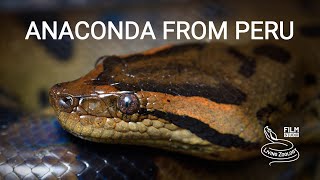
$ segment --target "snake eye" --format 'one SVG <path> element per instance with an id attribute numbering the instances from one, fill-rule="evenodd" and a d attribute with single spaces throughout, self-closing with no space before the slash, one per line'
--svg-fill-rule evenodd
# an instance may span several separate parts
<path id="1" fill-rule="evenodd" d="M 128 114 L 130 115 L 135 113 L 138 112 L 140 105 L 139 101 L 136 95 L 132 94 L 122 94 L 119 98 L 117 104 L 117 106 L 122 113 Z"/>
<path id="2" fill-rule="evenodd" d="M 65 109 L 68 109 L 73 106 L 73 98 L 69 96 L 64 96 L 66 97 L 61 97 L 59 100 L 59 106 Z"/>

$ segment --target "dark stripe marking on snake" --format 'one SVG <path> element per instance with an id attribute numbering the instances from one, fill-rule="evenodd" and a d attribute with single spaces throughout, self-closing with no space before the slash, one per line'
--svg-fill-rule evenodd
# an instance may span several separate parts
<path id="1" fill-rule="evenodd" d="M 209 86 L 205 84 L 197 83 L 188 83 L 184 82 L 180 83 L 173 83 L 169 82 L 165 83 L 157 82 L 152 80 L 142 81 L 135 83 L 131 82 L 127 80 L 117 80 L 113 78 L 112 72 L 115 66 L 119 65 L 123 68 L 127 68 L 127 63 L 139 61 L 144 60 L 147 58 L 158 57 L 172 55 L 179 53 L 187 52 L 190 50 L 201 50 L 204 46 L 204 44 L 200 44 L 190 44 L 178 46 L 173 46 L 172 48 L 161 50 L 153 54 L 146 55 L 138 54 L 123 58 L 116 56 L 110 56 L 102 58 L 103 62 L 104 71 L 98 75 L 96 79 L 87 83 L 92 83 L 94 85 L 109 85 L 113 84 L 119 91 L 133 91 L 135 92 L 143 90 L 145 91 L 158 92 L 165 93 L 173 95 L 192 96 L 198 96 L 206 98 L 218 103 L 231 104 L 239 105 L 246 100 L 246 94 L 232 85 L 225 82 L 221 82 L 214 86 Z M 189 65 L 185 65 L 177 69 L 181 71 L 188 68 L 196 68 Z M 167 64 L 166 69 L 169 66 L 172 70 L 172 66 L 176 67 L 181 64 L 176 65 L 171 63 Z M 130 71 L 137 71 L 132 69 L 126 69 L 127 73 L 134 74 Z"/>
<path id="2" fill-rule="evenodd" d="M 115 65 L 120 64 L 124 64 L 130 62 L 135 62 L 144 60 L 157 57 L 165 57 L 173 55 L 180 53 L 187 52 L 191 50 L 198 50 L 196 51 L 203 49 L 205 46 L 205 44 L 195 43 L 191 44 L 185 44 L 177 46 L 175 46 L 162 50 L 159 51 L 152 54 L 134 54 L 127 57 L 119 58 L 121 57 L 115 56 L 107 56 L 103 63 L 104 70 L 112 69 L 114 66 Z"/>
<path id="3" fill-rule="evenodd" d="M 195 51 L 194 50 L 198 51 L 204 48 L 206 44 L 196 43 L 191 43 L 189 44 L 185 44 L 177 46 L 173 46 L 173 47 L 161 50 L 152 54 L 134 54 L 127 57 L 121 57 L 112 55 L 110 56 L 105 56 L 101 57 L 96 61 L 96 65 L 100 63 L 101 61 L 103 64 L 103 72 L 99 75 L 97 79 L 107 79 L 111 76 L 110 72 L 114 69 L 115 66 L 122 65 L 123 68 L 128 63 L 130 63 L 140 61 L 157 57 L 166 57 L 177 54 L 185 52 L 189 52 L 191 50 Z"/>
<path id="4" fill-rule="evenodd" d="M 290 93 L 286 95 L 286 102 L 290 103 L 292 106 L 292 107 L 296 107 L 297 104 L 299 99 L 299 94 L 297 93 Z"/>
<path id="5" fill-rule="evenodd" d="M 143 90 L 144 91 L 158 92 L 165 93 L 173 95 L 192 96 L 198 96 L 206 98 L 218 103 L 239 105 L 246 100 L 246 94 L 240 90 L 229 84 L 225 83 L 221 83 L 216 86 L 210 86 L 203 84 L 160 84 L 154 81 L 141 81 L 137 84 L 132 84 L 116 81 L 118 82 L 114 82 L 110 78 L 109 81 L 94 80 L 90 82 L 94 85 L 107 85 L 114 84 L 113 86 L 120 91 L 133 91 L 135 92 Z"/>
<path id="6" fill-rule="evenodd" d="M 239 73 L 245 77 L 248 78 L 252 76 L 255 73 L 256 69 L 256 62 L 254 58 L 252 57 L 250 57 L 242 53 L 236 49 L 232 47 L 231 47 L 229 48 L 228 49 L 228 53 L 229 53 L 235 57 L 242 62 L 242 65 L 240 66 Z"/>
<path id="7" fill-rule="evenodd" d="M 276 106 L 269 104 L 268 105 L 260 109 L 256 112 L 256 116 L 259 122 L 262 126 L 265 126 L 268 121 L 268 120 L 272 113 L 278 110 L 278 108 Z"/>
<path id="8" fill-rule="evenodd" d="M 248 149 L 259 147 L 259 143 L 249 142 L 245 141 L 244 139 L 236 135 L 230 134 L 223 134 L 212 128 L 209 125 L 202 122 L 194 118 L 187 116 L 183 116 L 157 110 L 153 111 L 148 111 L 144 109 L 141 113 L 145 114 L 149 114 L 168 121 L 183 129 L 187 129 L 198 136 L 199 137 L 212 143 L 218 145 L 225 147 L 232 147 Z"/>
<path id="9" fill-rule="evenodd" d="M 270 59 L 280 63 L 285 64 L 289 62 L 291 58 L 291 54 L 288 51 L 281 47 L 273 44 L 262 44 L 264 45 L 260 45 L 254 48 L 253 53 L 254 51 L 254 54 L 267 57 L 270 58 Z"/>
<path id="10" fill-rule="evenodd" d="M 204 73 L 199 69 L 197 69 L 196 65 L 192 64 L 185 64 L 174 61 L 170 61 L 172 62 L 168 62 L 164 67 L 161 67 L 161 70 L 169 71 L 170 72 L 174 72 L 174 74 L 182 74 L 183 72 L 194 71 L 199 71 L 199 73 Z M 159 69 L 160 67 L 152 65 L 150 66 L 146 66 L 134 68 L 128 68 L 126 69 L 128 74 L 136 75 L 142 72 L 145 74 L 151 74 L 157 72 L 159 72 Z"/>

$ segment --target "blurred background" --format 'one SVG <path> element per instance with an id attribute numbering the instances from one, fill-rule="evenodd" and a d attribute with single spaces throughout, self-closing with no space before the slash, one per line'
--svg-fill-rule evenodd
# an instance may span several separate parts
<path id="1" fill-rule="evenodd" d="M 267 159 L 259 158 L 241 162 L 228 163 L 208 161 L 147 148 L 120 146 L 100 145 L 82 141 L 72 137 L 65 133 L 57 123 L 54 117 L 31 117 L 25 114 L 39 114 L 48 109 L 48 89 L 56 83 L 73 80 L 85 74 L 94 67 L 95 60 L 104 55 L 120 55 L 137 52 L 167 44 L 183 43 L 188 40 L 176 40 L 174 35 L 167 40 L 160 38 L 153 40 L 149 38 L 142 40 L 107 40 L 72 40 L 66 36 L 61 40 L 38 40 L 34 38 L 25 41 L 25 36 L 31 21 L 36 21 L 38 27 L 41 27 L 41 21 L 57 22 L 69 21 L 72 28 L 79 21 L 85 20 L 89 23 L 96 21 L 112 21 L 115 25 L 120 21 L 135 21 L 143 27 L 144 21 L 150 21 L 156 35 L 162 33 L 162 22 L 166 20 L 195 22 L 196 21 L 213 21 L 217 23 L 227 20 L 230 25 L 237 20 L 250 21 L 254 20 L 295 21 L 295 34 L 306 34 L 310 37 L 302 47 L 307 47 L 318 51 L 320 24 L 320 1 L 314 0 L 302 0 L 228 1 L 164 0 L 154 1 L 138 0 L 134 1 L 128 0 L 114 1 L 92 0 L 3 0 L 0 3 L 0 56 L 1 60 L 0 75 L 0 179 L 26 179 L 59 178 L 72 179 L 76 178 L 125 179 L 135 178 L 140 179 L 197 179 L 201 178 L 208 179 L 228 178 L 247 179 L 265 178 L 276 179 L 320 179 L 320 158 L 317 152 L 302 153 L 301 160 L 294 163 L 277 165 L 269 168 Z M 223 43 L 236 44 L 249 42 L 249 38 L 242 38 L 241 41 L 228 40 Z M 228 26 L 229 33 L 233 32 L 232 26 Z"/>

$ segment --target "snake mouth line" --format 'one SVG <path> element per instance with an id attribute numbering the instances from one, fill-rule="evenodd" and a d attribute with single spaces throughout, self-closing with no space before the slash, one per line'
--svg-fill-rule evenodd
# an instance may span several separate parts
<path id="1" fill-rule="evenodd" d="M 88 116 L 81 118 L 74 113 L 68 113 L 62 112 L 58 114 L 58 118 L 62 127 L 75 136 L 83 139 L 101 143 L 118 144 L 139 145 L 157 148 L 189 154 L 202 157 L 207 156 L 211 159 L 213 155 L 216 158 L 222 156 L 226 159 L 232 159 L 231 157 L 240 152 L 251 156 L 254 151 L 252 148 L 248 150 L 241 148 L 229 148 L 214 144 L 198 136 L 189 130 L 181 128 L 169 122 L 165 123 L 155 120 L 146 119 L 140 122 L 127 122 L 117 118 L 111 118 Z M 212 153 L 213 149 L 224 153 Z"/>
<path id="2" fill-rule="evenodd" d="M 92 139 L 99 142 L 110 142 L 115 143 L 131 141 L 133 142 L 143 140 L 151 140 L 146 144 L 152 145 L 156 145 L 160 143 L 166 142 L 174 145 L 176 141 L 180 144 L 189 145 L 193 146 L 194 145 L 210 145 L 210 142 L 202 139 L 186 129 L 183 129 L 171 123 L 157 120 L 145 119 L 141 121 L 137 122 L 127 122 L 122 120 L 118 118 L 111 118 L 91 116 L 89 115 L 83 116 L 79 116 L 74 113 L 69 113 L 61 112 L 58 114 L 58 118 L 63 128 L 75 135 L 82 138 L 87 139 Z"/>
<path id="3" fill-rule="evenodd" d="M 254 149 L 260 145 L 258 143 L 248 142 L 236 135 L 230 134 L 222 134 L 200 121 L 196 119 L 186 116 L 181 116 L 160 111 L 146 111 L 145 109 L 144 113 L 155 117 L 158 119 L 145 119 L 136 122 L 132 121 L 125 121 L 121 118 L 113 117 L 112 118 L 87 115 L 80 116 L 75 113 L 70 113 L 60 112 L 59 118 L 62 125 L 69 131 L 78 136 L 86 138 L 93 138 L 97 141 L 104 141 L 109 142 L 122 140 L 122 141 L 142 139 L 153 139 L 153 143 L 156 144 L 160 140 L 164 140 L 169 142 L 173 141 L 177 141 L 182 143 L 194 145 L 195 144 L 213 144 L 229 148 L 231 147 L 247 149 Z"/>

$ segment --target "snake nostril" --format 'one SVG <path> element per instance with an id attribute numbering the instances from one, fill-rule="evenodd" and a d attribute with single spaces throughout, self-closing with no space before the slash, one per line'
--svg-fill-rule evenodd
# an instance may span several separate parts
<path id="1" fill-rule="evenodd" d="M 55 84 L 55 85 L 51 87 L 49 94 L 49 95 L 51 98 L 55 98 L 55 96 L 61 92 L 61 87 L 63 86 L 59 83 L 60 84 Z"/>

